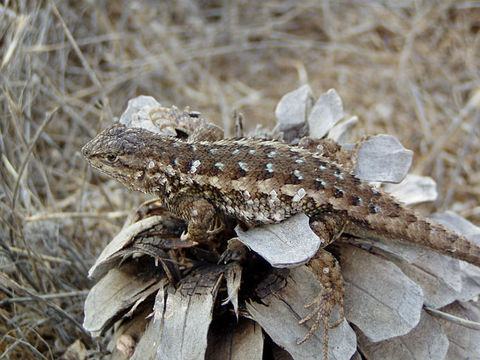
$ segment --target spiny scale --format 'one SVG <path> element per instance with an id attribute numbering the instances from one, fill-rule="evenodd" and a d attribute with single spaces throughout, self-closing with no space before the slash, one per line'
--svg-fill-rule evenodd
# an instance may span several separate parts
<path id="1" fill-rule="evenodd" d="M 145 192 L 153 192 L 160 196 L 167 205 L 173 194 L 184 192 L 206 199 L 217 209 L 245 223 L 254 225 L 279 222 L 299 212 L 303 212 L 310 216 L 327 213 L 341 214 L 346 217 L 346 231 L 354 235 L 411 242 L 475 264 L 480 265 L 480 248 L 467 239 L 401 205 L 391 196 L 379 191 L 342 169 L 340 165 L 305 149 L 276 141 L 268 141 L 251 138 L 241 139 L 227 139 L 210 142 L 191 142 L 154 134 L 141 128 L 130 128 L 117 124 L 99 134 L 82 149 L 83 154 L 94 167 L 117 179 L 130 188 Z"/>

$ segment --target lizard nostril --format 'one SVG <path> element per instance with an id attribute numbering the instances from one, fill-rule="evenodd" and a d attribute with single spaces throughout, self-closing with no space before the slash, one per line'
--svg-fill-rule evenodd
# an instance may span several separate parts
<path id="1" fill-rule="evenodd" d="M 88 143 L 86 144 L 82 147 L 81 152 L 84 157 L 87 157 L 89 154 Z"/>

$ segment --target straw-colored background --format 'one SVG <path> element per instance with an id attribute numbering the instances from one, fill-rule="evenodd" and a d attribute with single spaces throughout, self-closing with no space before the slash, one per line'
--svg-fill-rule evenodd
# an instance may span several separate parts
<path id="1" fill-rule="evenodd" d="M 478 110 L 480 106 L 480 3 L 472 1 L 192 1 L 2 1 L 0 8 L 0 276 L 0 359 L 55 358 L 74 340 L 80 338 L 92 349 L 96 345 L 73 324 L 82 322 L 82 307 L 86 292 L 92 284 L 86 277 L 87 269 L 121 224 L 125 213 L 141 200 L 139 195 L 127 193 L 120 185 L 89 170 L 79 153 L 79 148 L 114 116 L 120 115 L 129 99 L 141 94 L 152 95 L 164 105 L 190 106 L 221 125 L 231 134 L 230 113 L 235 109 L 243 112 L 249 129 L 260 123 L 270 127 L 274 125 L 273 109 L 282 95 L 308 82 L 317 96 L 333 86 L 343 99 L 346 113 L 360 116 L 360 136 L 385 132 L 396 136 L 415 153 L 413 173 L 432 176 L 438 182 L 439 200 L 423 209 L 430 212 L 451 209 L 480 225 L 480 151 Z"/>

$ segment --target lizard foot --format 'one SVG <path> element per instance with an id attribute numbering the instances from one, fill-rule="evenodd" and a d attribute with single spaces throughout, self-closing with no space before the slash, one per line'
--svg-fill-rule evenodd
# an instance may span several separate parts
<path id="1" fill-rule="evenodd" d="M 215 216 L 215 220 L 214 220 L 209 228 L 206 232 L 207 236 L 209 239 L 213 238 L 225 229 L 225 225 L 223 221 L 217 216 Z"/>
<path id="2" fill-rule="evenodd" d="M 190 226 L 187 232 L 183 231 L 180 238 L 183 241 L 190 241 L 199 242 L 207 240 L 208 241 L 213 240 L 215 237 L 217 235 L 225 229 L 224 223 L 220 220 L 216 220 L 214 225 L 208 229 L 195 228 L 193 232 L 191 231 Z"/>
<path id="3" fill-rule="evenodd" d="M 225 229 L 225 225 L 221 218 L 216 214 L 214 209 L 209 203 L 202 199 L 194 201 L 194 205 L 198 208 L 194 208 L 191 213 L 187 232 L 183 232 L 181 236 L 181 240 L 188 240 L 198 242 L 214 240 L 217 235 Z"/>
<path id="4" fill-rule="evenodd" d="M 301 339 L 296 342 L 299 345 L 307 341 L 315 332 L 322 322 L 324 331 L 323 342 L 323 348 L 324 358 L 327 359 L 328 347 L 328 338 L 329 340 L 328 330 L 342 324 L 344 317 L 343 297 L 344 287 L 343 279 L 342 279 L 339 265 L 336 259 L 329 253 L 326 250 L 320 249 L 316 257 L 311 260 L 307 265 L 312 269 L 318 280 L 322 285 L 322 289 L 318 295 L 309 303 L 303 307 L 313 309 L 310 313 L 299 321 L 299 324 L 304 324 L 310 320 L 314 319 L 314 323 L 310 328 L 307 334 Z M 331 314 L 334 308 L 338 302 L 340 318 L 331 324 L 330 320 Z"/>

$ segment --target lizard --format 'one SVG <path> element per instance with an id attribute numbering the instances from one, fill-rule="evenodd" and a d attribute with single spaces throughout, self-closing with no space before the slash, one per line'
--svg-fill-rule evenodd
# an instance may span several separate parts
<path id="1" fill-rule="evenodd" d="M 199 138 L 191 137 L 184 139 L 160 135 L 141 128 L 130 128 L 120 124 L 115 124 L 101 132 L 81 149 L 82 153 L 92 167 L 117 180 L 131 190 L 156 194 L 172 215 L 188 222 L 187 232 L 181 235 L 184 240 L 201 241 L 214 237 L 222 230 L 222 217 L 232 217 L 247 227 L 278 223 L 300 212 L 309 216 L 311 229 L 328 245 L 343 233 L 380 240 L 388 239 L 410 243 L 480 266 L 480 247 L 470 240 L 427 218 L 402 204 L 389 194 L 356 177 L 352 172 L 352 167 L 335 162 L 334 156 L 313 151 L 311 147 L 295 146 L 276 140 L 265 140 L 253 138 L 224 139 L 203 141 Z M 324 332 L 324 358 L 328 340 L 327 329 L 339 325 L 343 320 L 343 282 L 337 260 L 329 253 L 321 248 L 310 265 L 318 270 L 323 292 L 306 306 L 314 310 L 299 322 L 303 323 L 315 317 L 315 322 L 305 337 L 297 342 L 300 344 L 309 338 L 323 320 Z M 329 323 L 329 316 L 336 303 L 339 303 L 340 319 L 333 324 Z"/>

